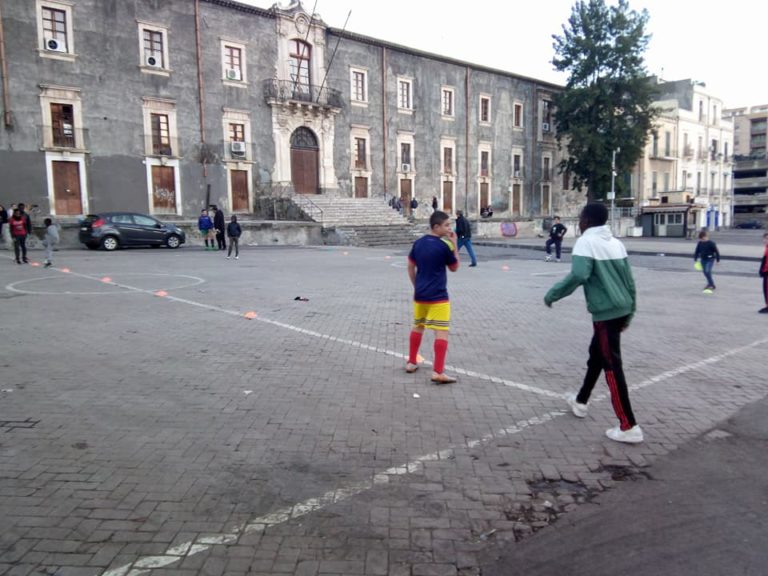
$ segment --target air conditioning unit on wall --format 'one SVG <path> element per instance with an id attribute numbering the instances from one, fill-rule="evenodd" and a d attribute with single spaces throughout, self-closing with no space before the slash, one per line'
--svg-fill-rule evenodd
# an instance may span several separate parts
<path id="1" fill-rule="evenodd" d="M 58 52 L 67 52 L 66 46 L 64 41 L 53 38 L 49 38 L 45 40 L 45 49 L 49 51 Z"/>
<path id="2" fill-rule="evenodd" d="M 550 124 L 546 122 L 542 123 L 542 131 L 545 132 L 549 132 L 550 130 Z"/>
<path id="3" fill-rule="evenodd" d="M 522 176 L 522 171 L 520 170 L 515 170 L 514 173 L 514 178 L 521 178 Z"/>
<path id="4" fill-rule="evenodd" d="M 145 62 L 148 67 L 158 68 L 162 68 L 162 63 L 160 58 L 156 56 L 152 55 L 148 56 L 147 55 Z"/>
<path id="5" fill-rule="evenodd" d="M 401 167 L 401 171 L 405 173 L 407 173 L 411 171 L 411 165 L 407 163 L 403 163 Z"/>
<path id="6" fill-rule="evenodd" d="M 241 70 L 234 68 L 230 68 L 226 70 L 226 78 L 229 80 L 233 80 L 238 81 L 242 80 Z"/>
<path id="7" fill-rule="evenodd" d="M 233 155 L 240 156 L 245 156 L 246 152 L 246 143 L 241 141 L 232 141 L 230 144 L 230 148 Z"/>

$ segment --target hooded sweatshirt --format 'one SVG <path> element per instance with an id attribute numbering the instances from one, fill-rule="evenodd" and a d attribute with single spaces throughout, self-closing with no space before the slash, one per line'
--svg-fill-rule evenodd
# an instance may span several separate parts
<path id="1" fill-rule="evenodd" d="M 613 236 L 609 225 L 588 228 L 576 242 L 572 251 L 572 269 L 568 276 L 549 290 L 545 297 L 545 303 L 550 304 L 569 295 L 583 285 L 588 310 L 592 315 L 593 321 L 604 321 L 633 315 L 636 308 L 636 290 L 626 250 L 623 244 Z"/>

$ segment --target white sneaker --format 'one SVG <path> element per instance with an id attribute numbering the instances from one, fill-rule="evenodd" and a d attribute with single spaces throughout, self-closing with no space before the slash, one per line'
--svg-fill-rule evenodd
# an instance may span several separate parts
<path id="1" fill-rule="evenodd" d="M 588 410 L 587 404 L 583 404 L 578 402 L 576 393 L 571 392 L 566 394 L 565 398 L 571 409 L 573 415 L 579 418 L 583 418 L 587 416 Z"/>
<path id="2" fill-rule="evenodd" d="M 556 262 L 560 262 L 562 260 L 560 258 L 556 258 Z"/>
<path id="3" fill-rule="evenodd" d="M 551 260 L 551 256 L 549 255 L 548 254 L 545 258 L 545 262 L 550 262 Z"/>
<path id="4" fill-rule="evenodd" d="M 630 443 L 634 444 L 643 442 L 644 438 L 642 430 L 639 425 L 635 425 L 635 426 L 625 431 L 621 430 L 619 426 L 609 429 L 606 432 L 607 437 L 617 442 Z"/>
<path id="5" fill-rule="evenodd" d="M 239 256 L 236 256 L 235 259 L 238 260 L 239 260 Z"/>
<path id="6" fill-rule="evenodd" d="M 226 256 L 226 259 L 230 259 L 231 258 L 228 254 L 228 256 Z"/>

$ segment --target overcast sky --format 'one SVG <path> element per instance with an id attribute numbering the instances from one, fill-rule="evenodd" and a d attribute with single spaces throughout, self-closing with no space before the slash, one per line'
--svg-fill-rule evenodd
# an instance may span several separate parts
<path id="1" fill-rule="evenodd" d="M 317 0 L 316 11 L 328 25 L 341 29 L 351 9 L 347 30 L 403 45 L 556 83 L 565 83 L 566 77 L 552 70 L 552 34 L 560 34 L 570 14 L 573 0 L 493 0 L 461 2 L 453 0 Z M 726 107 L 768 104 L 768 70 L 765 65 L 768 48 L 768 3 L 764 0 L 730 0 L 721 4 L 690 0 L 629 0 L 630 7 L 636 10 L 647 9 L 650 15 L 648 31 L 652 36 L 646 56 L 648 71 L 669 80 L 691 78 L 705 83 L 714 96 L 722 98 Z M 275 2 L 266 0 L 239 0 L 263 8 L 270 8 Z M 316 0 L 303 0 L 303 6 L 310 13 Z"/>

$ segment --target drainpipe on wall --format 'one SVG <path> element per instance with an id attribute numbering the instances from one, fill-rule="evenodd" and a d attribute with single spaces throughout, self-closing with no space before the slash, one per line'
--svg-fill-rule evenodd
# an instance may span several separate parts
<path id="1" fill-rule="evenodd" d="M 203 166 L 203 177 L 207 179 L 207 160 L 205 148 L 205 135 L 204 126 L 205 122 L 204 111 L 204 88 L 202 70 L 202 55 L 200 25 L 200 7 L 199 0 L 195 0 L 195 27 L 197 66 L 198 90 L 199 111 L 200 133 L 201 155 L 200 160 Z"/>
<path id="2" fill-rule="evenodd" d="M 381 56 L 382 68 L 381 76 L 382 84 L 382 126 L 383 148 L 383 182 L 384 198 L 386 199 L 388 192 L 387 163 L 388 132 L 387 123 L 387 109 L 386 86 L 386 68 L 387 64 L 386 53 L 386 47 L 382 46 Z"/>
<path id="3" fill-rule="evenodd" d="M 531 124 L 532 144 L 530 147 L 531 153 L 531 173 L 533 177 L 531 179 L 530 212 L 531 219 L 534 216 L 533 209 L 536 187 L 536 175 L 537 175 L 535 162 L 536 158 L 536 149 L 538 145 L 537 136 L 537 115 L 538 109 L 537 102 L 538 92 L 537 87 L 534 83 L 532 86 L 532 120 Z"/>
<path id="4" fill-rule="evenodd" d="M 469 98 L 470 90 L 469 86 L 470 80 L 470 70 L 468 66 L 465 69 L 465 203 L 464 212 L 466 216 L 469 216 L 468 207 L 469 186 L 470 176 L 470 133 Z M 477 216 L 479 222 L 479 212 Z"/>
<path id="5" fill-rule="evenodd" d="M 0 67 L 2 75 L 3 98 L 4 116 L 4 123 L 6 128 L 13 128 L 13 118 L 11 108 L 9 85 L 7 61 L 6 60 L 4 36 L 4 31 L 1 0 L 0 1 Z"/>

